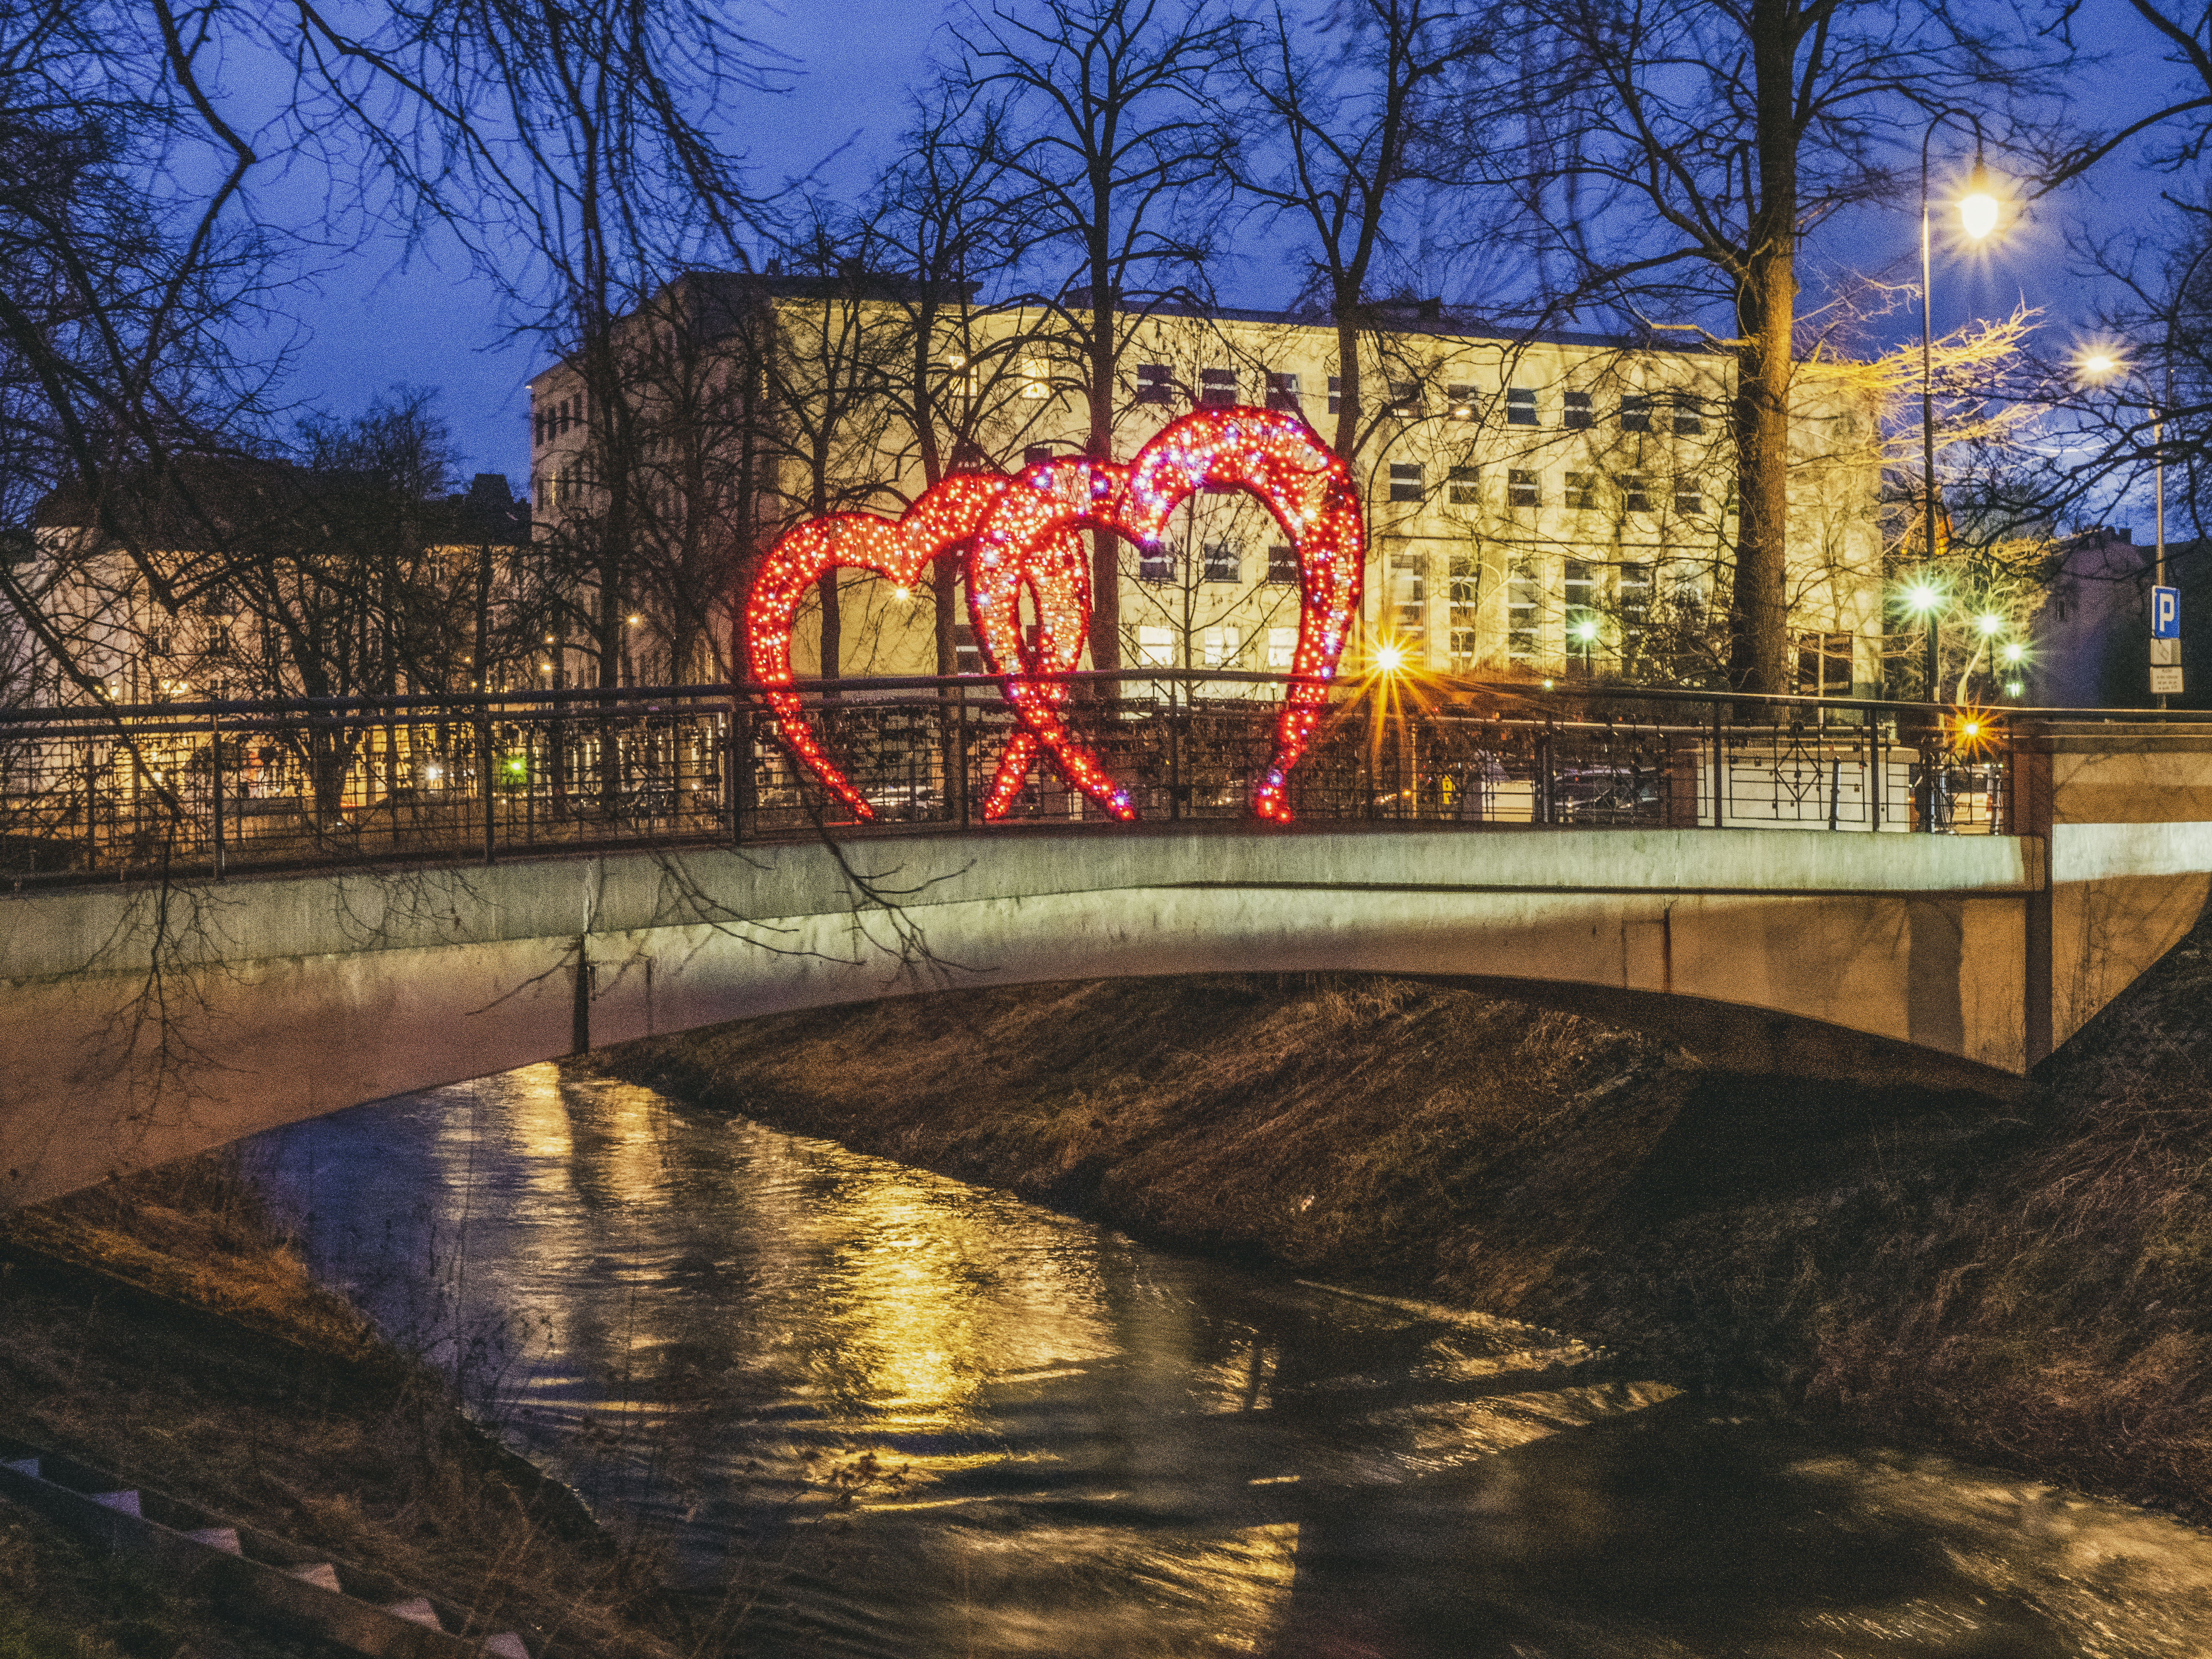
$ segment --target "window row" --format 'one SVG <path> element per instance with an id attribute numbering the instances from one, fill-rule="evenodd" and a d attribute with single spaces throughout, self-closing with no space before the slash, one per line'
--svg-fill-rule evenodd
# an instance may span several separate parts
<path id="1" fill-rule="evenodd" d="M 1705 432 L 1704 400 L 1687 394 L 1624 394 L 1616 412 L 1620 431 L 1652 433 L 1656 418 L 1678 435 L 1693 435 Z M 1171 405 L 1182 400 L 1184 392 L 1169 365 L 1139 364 L 1135 377 L 1135 400 L 1138 404 Z M 1201 368 L 1194 401 L 1200 406 L 1230 407 L 1241 402 L 1238 371 L 1227 368 Z M 1410 419 L 1426 412 L 1427 389 L 1419 381 L 1387 380 L 1385 406 L 1392 415 Z M 1592 392 L 1570 390 L 1563 394 L 1559 423 L 1569 429 L 1590 429 L 1597 426 L 1600 414 Z M 1506 392 L 1506 424 L 1535 428 L 1544 424 L 1537 388 L 1510 386 Z M 1264 374 L 1266 407 L 1294 411 L 1302 410 L 1300 380 L 1297 374 L 1269 372 Z M 1453 420 L 1471 421 L 1475 417 L 1478 393 L 1472 385 L 1453 384 L 1445 387 L 1448 413 Z M 1328 412 L 1340 413 L 1342 396 L 1341 376 L 1328 376 Z"/>
<path id="2" fill-rule="evenodd" d="M 1595 510 L 1604 505 L 1606 477 L 1596 471 L 1566 471 L 1561 506 L 1571 510 Z M 1389 465 L 1389 499 L 1394 502 L 1418 504 L 1429 499 L 1430 488 L 1423 465 L 1395 462 Z M 1611 478 L 1622 512 L 1651 513 L 1659 491 L 1650 474 L 1624 472 Z M 1506 469 L 1505 505 L 1517 509 L 1547 506 L 1541 473 L 1534 469 Z M 1446 503 L 1454 506 L 1474 506 L 1481 502 L 1480 468 L 1458 465 L 1446 470 Z M 1705 498 L 1699 480 L 1682 477 L 1672 482 L 1674 512 L 1694 516 L 1705 511 Z"/>
<path id="3" fill-rule="evenodd" d="M 568 432 L 572 425 L 581 423 L 586 417 L 586 395 L 579 393 L 562 400 L 534 416 L 534 436 L 536 444 L 540 446 Z"/>
<path id="4" fill-rule="evenodd" d="M 1244 580 L 1243 545 L 1232 538 L 1218 538 L 1202 542 L 1198 555 L 1199 580 L 1206 582 L 1237 584 Z M 1164 544 L 1141 549 L 1138 568 L 1140 580 L 1158 583 L 1174 583 L 1180 580 L 1180 559 L 1176 550 Z M 1301 578 L 1296 551 L 1290 544 L 1279 543 L 1268 546 L 1265 580 L 1272 584 L 1296 585 Z"/>

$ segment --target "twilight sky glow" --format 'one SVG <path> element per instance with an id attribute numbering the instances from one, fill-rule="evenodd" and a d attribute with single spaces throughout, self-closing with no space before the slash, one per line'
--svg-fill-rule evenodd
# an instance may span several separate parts
<path id="1" fill-rule="evenodd" d="M 395 248 L 374 245 L 332 262 L 289 307 L 302 325 L 282 394 L 296 404 L 350 416 L 395 382 L 435 386 L 469 470 L 505 471 L 520 488 L 529 469 L 524 380 L 539 365 L 535 342 L 508 337 L 495 301 L 457 252 L 433 248 L 401 263 Z M 787 0 L 780 13 L 757 12 L 757 36 L 792 60 L 791 92 L 752 98 L 755 108 L 734 113 L 739 128 L 757 134 L 749 149 L 757 186 L 810 175 L 839 192 L 860 189 L 902 125 L 904 88 L 927 79 L 939 27 L 957 0 Z M 2090 181 L 2043 204 L 1987 252 L 1940 262 L 1936 286 L 1937 328 L 2008 310 L 2020 296 L 2046 311 L 2046 326 L 2069 337 L 2083 330 L 2096 294 L 2071 272 L 2066 236 L 2086 224 L 2109 232 L 2146 221 L 2166 180 L 2143 173 L 2133 157 L 2113 156 Z M 2110 57 L 2076 82 L 2084 107 L 2116 124 L 2144 107 L 2172 78 L 2123 0 L 2087 0 L 2081 37 Z M 1812 287 L 1820 264 L 1881 269 L 1905 281 L 1917 277 L 1917 226 L 1911 206 L 1864 216 L 1822 233 L 1810 251 Z M 1250 258 L 1218 279 L 1224 295 L 1253 305 L 1286 300 L 1280 259 Z M 1917 311 L 1897 319 L 1899 337 L 1916 331 Z"/>

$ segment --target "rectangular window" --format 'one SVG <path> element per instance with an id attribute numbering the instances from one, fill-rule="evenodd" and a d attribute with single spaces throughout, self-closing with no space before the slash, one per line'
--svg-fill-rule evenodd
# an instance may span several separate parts
<path id="1" fill-rule="evenodd" d="M 1020 368 L 1022 382 L 1019 396 L 1024 399 L 1043 400 L 1051 395 L 1048 368 L 1041 362 L 1032 360 L 1023 362 Z"/>
<path id="2" fill-rule="evenodd" d="M 1687 515 L 1698 515 L 1704 512 L 1703 495 L 1698 483 L 1693 479 L 1680 479 L 1676 482 L 1674 497 L 1674 509 L 1677 514 Z"/>
<path id="3" fill-rule="evenodd" d="M 1589 510 L 1597 507 L 1598 478 L 1595 473 L 1570 471 L 1565 476 L 1565 504 L 1569 509 Z"/>
<path id="4" fill-rule="evenodd" d="M 1328 413 L 1335 414 L 1340 412 L 1341 385 L 1341 377 L 1331 374 L 1328 379 Z"/>
<path id="5" fill-rule="evenodd" d="M 1267 635 L 1267 668 L 1276 671 L 1290 671 L 1295 665 L 1295 656 L 1297 640 L 1297 629 L 1294 627 L 1276 626 L 1268 628 Z"/>
<path id="6" fill-rule="evenodd" d="M 1532 388 L 1513 387 L 1508 389 L 1506 396 L 1506 418 L 1508 425 L 1534 427 L 1539 424 L 1536 392 Z"/>
<path id="7" fill-rule="evenodd" d="M 1508 574 L 1506 601 L 1509 661 L 1525 663 L 1533 661 L 1536 653 L 1541 586 L 1534 562 L 1524 559 L 1513 562 Z"/>
<path id="8" fill-rule="evenodd" d="M 1565 608 L 1565 648 L 1570 657 L 1588 663 L 1599 646 L 1602 623 L 1596 606 L 1599 596 L 1596 566 L 1587 560 L 1567 559 L 1564 567 L 1563 593 Z"/>
<path id="9" fill-rule="evenodd" d="M 1300 411 L 1298 376 L 1295 374 L 1270 373 L 1267 376 L 1267 408 L 1295 412 Z"/>
<path id="10" fill-rule="evenodd" d="M 1237 404 L 1237 375 L 1233 368 L 1205 368 L 1200 371 L 1200 402 L 1203 406 L 1228 407 Z"/>
<path id="11" fill-rule="evenodd" d="M 1054 448 L 1049 444 L 1027 446 L 1024 450 L 1024 469 L 1039 465 L 1051 461 L 1054 458 Z"/>
<path id="12" fill-rule="evenodd" d="M 1448 476 L 1449 500 L 1451 505 L 1471 506 L 1479 503 L 1479 470 L 1474 465 L 1455 465 L 1449 468 Z"/>
<path id="13" fill-rule="evenodd" d="M 1153 544 L 1140 548 L 1138 574 L 1141 580 L 1156 583 L 1171 583 L 1176 580 L 1176 558 L 1173 548 L 1166 544 Z"/>
<path id="14" fill-rule="evenodd" d="M 1624 398 L 1621 407 L 1620 418 L 1621 429 L 1626 432 L 1650 432 L 1651 428 L 1651 399 L 1649 394 L 1629 394 Z"/>
<path id="15" fill-rule="evenodd" d="M 1208 582 L 1236 583 L 1241 581 L 1241 549 L 1238 543 L 1231 538 L 1219 538 L 1202 544 L 1202 579 Z"/>
<path id="16" fill-rule="evenodd" d="M 1817 696 L 1850 696 L 1851 690 L 1851 635 L 1846 632 L 1802 633 L 1798 637 L 1797 695 Z"/>
<path id="17" fill-rule="evenodd" d="M 1464 422 L 1473 420 L 1475 411 L 1475 388 L 1470 385 L 1450 385 L 1447 389 L 1450 416 L 1453 420 Z"/>
<path id="18" fill-rule="evenodd" d="M 1393 380 L 1389 383 L 1391 413 L 1401 417 L 1411 417 L 1420 415 L 1422 402 L 1420 388 L 1418 382 Z"/>
<path id="19" fill-rule="evenodd" d="M 1644 474 L 1623 474 L 1620 481 L 1623 499 L 1623 509 L 1628 512 L 1647 513 L 1652 510 L 1649 479 Z"/>
<path id="20" fill-rule="evenodd" d="M 1389 616 L 1401 636 L 1418 636 L 1425 632 L 1426 618 L 1426 560 L 1423 555 L 1402 552 L 1390 556 Z"/>
<path id="21" fill-rule="evenodd" d="M 1641 667 L 1649 642 L 1651 613 L 1651 569 L 1648 564 L 1625 563 L 1619 567 L 1614 608 L 1619 627 L 1620 654 L 1624 668 L 1632 672 Z"/>
<path id="22" fill-rule="evenodd" d="M 1301 578 L 1300 565 L 1294 548 L 1289 544 L 1272 544 L 1268 550 L 1267 582 L 1282 584 L 1297 584 Z"/>
<path id="23" fill-rule="evenodd" d="M 970 623 L 957 623 L 954 629 L 955 672 L 961 674 L 979 674 L 983 669 L 981 653 Z"/>
<path id="24" fill-rule="evenodd" d="M 1678 435 L 1693 435 L 1702 434 L 1704 428 L 1701 402 L 1694 398 L 1686 397 L 1678 399 L 1673 417 L 1673 430 Z"/>
<path id="25" fill-rule="evenodd" d="M 1389 469 L 1389 499 L 1395 502 L 1419 502 L 1424 499 L 1423 469 L 1419 464 L 1391 464 Z"/>
<path id="26" fill-rule="evenodd" d="M 1173 376 L 1168 366 L 1157 364 L 1140 364 L 1137 367 L 1135 402 L 1139 404 L 1171 405 L 1175 401 Z"/>
<path id="27" fill-rule="evenodd" d="M 1595 426 L 1591 393 L 1585 391 L 1568 391 L 1564 397 L 1564 425 L 1570 429 L 1587 429 Z"/>
<path id="28" fill-rule="evenodd" d="M 1538 473 L 1532 470 L 1512 469 L 1508 471 L 1508 506 L 1516 507 L 1534 507 L 1540 505 L 1540 489 Z"/>
<path id="29" fill-rule="evenodd" d="M 1171 668 L 1175 666 L 1175 630 L 1164 626 L 1144 625 L 1137 629 L 1139 666 Z"/>
<path id="30" fill-rule="evenodd" d="M 1240 630 L 1233 626 L 1208 627 L 1201 632 L 1202 664 L 1210 668 L 1234 668 L 1242 646 Z"/>
<path id="31" fill-rule="evenodd" d="M 1448 622 L 1452 630 L 1472 629 L 1476 626 L 1480 582 L 1480 556 L 1472 551 L 1451 553 L 1448 573 Z"/>

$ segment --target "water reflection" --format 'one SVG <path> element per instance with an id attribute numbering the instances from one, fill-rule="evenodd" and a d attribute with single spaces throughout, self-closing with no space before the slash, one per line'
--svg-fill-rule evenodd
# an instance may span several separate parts
<path id="1" fill-rule="evenodd" d="M 1790 1655 L 2193 1653 L 2187 1632 L 2212 1626 L 2212 1547 L 2202 1534 L 2124 1510 L 2059 1499 L 1934 1460 L 1906 1460 L 1772 1425 L 1727 1422 L 1658 1385 L 1601 1373 L 1579 1344 L 1511 1325 L 1164 1255 L 1006 1197 L 747 1123 L 686 1112 L 649 1091 L 540 1067 L 289 1128 L 264 1140 L 325 1274 L 349 1285 L 391 1328 L 418 1334 L 532 1450 L 623 1523 L 667 1528 L 702 1583 L 821 1499 L 825 1467 L 866 1449 L 902 1478 L 868 1486 L 854 1537 L 836 1553 L 802 1555 L 768 1638 L 775 1648 L 851 1654 Z"/>

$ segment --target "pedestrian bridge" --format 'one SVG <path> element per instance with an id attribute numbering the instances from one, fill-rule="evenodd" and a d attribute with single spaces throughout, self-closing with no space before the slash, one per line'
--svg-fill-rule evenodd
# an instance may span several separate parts
<path id="1" fill-rule="evenodd" d="M 1817 829 L 1503 826 L 1493 823 L 1035 823 L 884 838 L 508 857 L 497 862 L 68 887 L 0 898 L 0 973 L 9 1016 L 0 1031 L 0 1200 L 28 1203 L 289 1121 L 629 1038 L 788 1010 L 956 988 L 1118 976 L 1317 970 L 1415 975 L 1549 1001 L 1670 1034 L 1732 1068 L 1799 1074 L 1912 1075 L 2002 1093 L 2188 932 L 2212 890 L 2212 732 L 2106 726 L 2048 731 L 2014 746 L 2005 835 L 1840 834 Z"/>

